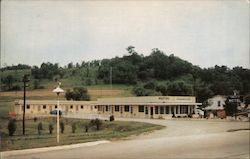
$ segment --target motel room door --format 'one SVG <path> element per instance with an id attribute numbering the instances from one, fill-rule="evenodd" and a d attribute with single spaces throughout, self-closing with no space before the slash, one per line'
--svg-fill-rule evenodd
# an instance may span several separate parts
<path id="1" fill-rule="evenodd" d="M 153 118 L 153 109 L 154 111 L 153 107 L 150 107 L 150 118 Z"/>

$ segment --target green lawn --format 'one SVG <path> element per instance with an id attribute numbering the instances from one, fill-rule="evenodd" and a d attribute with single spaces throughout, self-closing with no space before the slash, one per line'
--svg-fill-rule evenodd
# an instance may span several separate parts
<path id="1" fill-rule="evenodd" d="M 52 146 L 69 144 L 86 142 L 106 139 L 109 140 L 123 139 L 129 136 L 134 135 L 138 135 L 142 133 L 160 129 L 164 127 L 162 126 L 151 124 L 138 122 L 134 122 L 114 121 L 113 122 L 107 121 L 102 121 L 101 130 L 96 130 L 95 125 L 89 126 L 88 132 L 85 132 L 85 125 L 88 125 L 90 122 L 90 120 L 72 119 L 67 119 L 63 118 L 61 119 L 65 124 L 65 132 L 62 134 L 60 134 L 60 144 L 56 144 L 56 120 L 55 116 L 50 118 L 39 118 L 36 122 L 32 119 L 26 121 L 26 134 L 24 137 L 22 134 L 22 120 L 17 121 L 17 129 L 13 137 L 9 137 L 7 129 L 8 120 L 4 118 L 1 122 L 0 132 L 2 140 L 1 145 L 1 151 L 32 148 Z M 39 122 L 42 122 L 43 126 L 42 134 L 38 135 L 37 127 Z M 48 127 L 49 123 L 52 123 L 54 128 L 53 134 L 49 134 L 49 131 Z M 77 128 L 75 133 L 72 133 L 72 126 L 71 128 L 72 123 L 76 123 Z"/>

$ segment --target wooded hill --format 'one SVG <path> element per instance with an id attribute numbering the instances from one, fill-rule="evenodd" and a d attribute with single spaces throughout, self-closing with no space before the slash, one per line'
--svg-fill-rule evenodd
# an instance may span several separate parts
<path id="1" fill-rule="evenodd" d="M 128 54 L 121 57 L 117 57 L 109 59 L 97 60 L 73 64 L 72 62 L 65 66 L 60 68 L 59 64 L 46 63 L 42 63 L 40 67 L 24 65 L 20 64 L 16 66 L 9 66 L 1 69 L 1 90 L 7 91 L 12 90 L 17 90 L 21 89 L 21 83 L 23 74 L 30 74 L 30 78 L 32 83 L 32 90 L 47 87 L 42 84 L 41 80 L 54 81 L 69 79 L 66 81 L 76 81 L 77 84 L 67 85 L 70 87 L 91 85 L 110 84 L 112 78 L 112 84 L 116 84 L 133 85 L 133 94 L 138 96 L 161 95 L 193 95 L 197 96 L 198 102 L 203 102 L 208 98 L 216 94 L 227 95 L 232 94 L 234 90 L 238 90 L 241 95 L 247 95 L 250 91 L 250 70 L 238 66 L 231 69 L 226 66 L 216 66 L 209 68 L 201 68 L 172 54 L 168 55 L 158 49 L 152 49 L 150 56 L 144 56 L 136 52 L 133 46 L 127 48 Z"/>

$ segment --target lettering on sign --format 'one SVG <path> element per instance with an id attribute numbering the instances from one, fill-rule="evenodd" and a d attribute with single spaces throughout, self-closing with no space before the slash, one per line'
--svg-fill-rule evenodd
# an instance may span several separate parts
<path id="1" fill-rule="evenodd" d="M 168 97 L 160 97 L 157 99 L 162 100 L 170 100 L 170 98 Z"/>
<path id="2" fill-rule="evenodd" d="M 180 97 L 178 98 L 177 96 L 176 100 L 186 100 L 184 101 L 188 100 L 192 100 L 191 99 L 190 97 Z"/>

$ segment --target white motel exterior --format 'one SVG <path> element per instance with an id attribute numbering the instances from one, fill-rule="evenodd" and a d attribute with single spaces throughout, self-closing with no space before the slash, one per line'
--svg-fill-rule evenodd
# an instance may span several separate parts
<path id="1" fill-rule="evenodd" d="M 64 114 L 95 114 L 100 115 L 106 117 L 112 115 L 116 117 L 133 118 L 160 118 L 165 119 L 172 118 L 173 114 L 177 117 L 187 116 L 194 113 L 197 106 L 202 103 L 196 103 L 196 98 L 192 96 L 147 96 L 145 97 L 132 97 L 110 98 L 101 98 L 96 101 L 60 101 L 59 109 L 63 111 Z M 26 100 L 26 115 L 49 114 L 53 110 L 57 109 L 57 100 Z M 23 100 L 15 101 L 15 113 L 21 115 L 23 112 Z"/>

